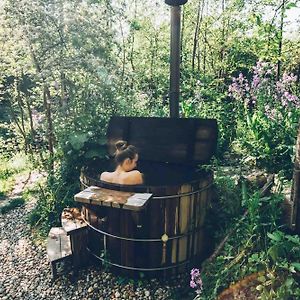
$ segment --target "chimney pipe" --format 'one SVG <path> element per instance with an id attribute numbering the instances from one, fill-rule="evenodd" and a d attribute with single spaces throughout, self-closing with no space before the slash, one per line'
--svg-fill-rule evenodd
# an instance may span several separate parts
<path id="1" fill-rule="evenodd" d="M 187 0 L 165 0 L 165 3 L 171 6 L 171 31 L 170 54 L 170 89 L 169 93 L 170 103 L 170 118 L 179 118 L 179 107 L 180 85 L 180 29 L 181 9 L 180 5 L 186 4 Z"/>

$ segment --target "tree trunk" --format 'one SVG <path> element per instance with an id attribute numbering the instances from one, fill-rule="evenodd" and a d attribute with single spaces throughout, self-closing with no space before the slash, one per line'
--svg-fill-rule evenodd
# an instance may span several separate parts
<path id="1" fill-rule="evenodd" d="M 205 78 L 206 74 L 206 69 L 207 53 L 207 22 L 205 22 L 204 36 L 204 40 L 203 55 L 203 75 Z"/>
<path id="2" fill-rule="evenodd" d="M 52 122 L 51 103 L 51 97 L 49 89 L 45 83 L 44 86 L 43 97 L 44 103 L 44 107 L 46 111 L 47 127 L 48 147 L 50 161 L 49 166 L 49 172 L 52 173 L 54 172 L 54 141 L 53 126 Z"/>
<path id="3" fill-rule="evenodd" d="M 120 89 L 124 88 L 123 87 L 125 73 L 126 57 L 126 46 L 124 33 L 121 19 L 120 21 L 120 30 L 122 38 L 122 65 L 121 80 Z"/>
<path id="4" fill-rule="evenodd" d="M 291 192 L 294 209 L 293 212 L 293 220 L 295 220 L 295 229 L 298 235 L 299 233 L 300 235 L 300 123 L 299 121 L 297 138 L 296 145 L 296 149 L 294 167 L 293 179 L 292 192 Z"/>
<path id="5" fill-rule="evenodd" d="M 11 116 L 19 130 L 22 136 L 23 136 L 25 149 L 24 150 L 27 155 L 28 147 L 28 143 L 25 131 L 22 129 L 21 125 L 20 125 L 15 113 L 14 109 L 13 109 L 11 101 L 8 101 L 9 105 L 10 112 Z"/>
<path id="6" fill-rule="evenodd" d="M 47 85 L 45 76 L 41 78 L 43 78 L 43 93 L 44 107 L 46 115 L 47 125 L 47 131 L 48 149 L 49 153 L 50 163 L 48 166 L 50 174 L 54 172 L 54 137 L 52 120 L 51 107 L 51 98 L 50 91 Z M 34 51 L 29 38 L 28 39 L 28 44 L 30 52 L 31 58 L 35 67 L 37 72 L 42 75 L 42 71 L 41 68 Z"/>
<path id="7" fill-rule="evenodd" d="M 192 70 L 194 70 L 195 66 L 195 62 L 197 50 L 198 41 L 199 29 L 202 21 L 204 4 L 204 0 L 199 0 L 198 4 L 197 17 L 195 30 L 194 35 L 193 47 L 192 58 Z"/>
<path id="8" fill-rule="evenodd" d="M 16 89 L 17 97 L 16 97 L 18 105 L 20 110 L 21 120 L 22 131 L 25 133 L 26 132 L 25 128 L 24 115 L 23 105 L 21 96 L 20 92 L 19 83 L 19 79 L 18 77 L 16 85 Z"/>
<path id="9" fill-rule="evenodd" d="M 277 72 L 277 80 L 278 82 L 281 74 L 281 63 L 282 65 L 281 56 L 282 52 L 283 34 L 284 17 L 285 9 L 285 0 L 282 1 L 281 10 L 280 28 L 279 35 L 278 52 Z"/>
<path id="10" fill-rule="evenodd" d="M 185 8 L 186 7 L 182 6 L 182 15 L 181 28 L 180 43 L 180 53 L 183 53 L 183 40 L 184 36 L 185 22 Z M 181 56 L 182 58 L 182 55 Z"/>
<path id="11" fill-rule="evenodd" d="M 61 105 L 64 112 L 65 114 L 67 111 L 67 101 L 66 84 L 66 77 L 64 72 L 62 70 L 60 75 L 61 79 L 61 92 L 60 90 L 61 96 Z"/>
<path id="12" fill-rule="evenodd" d="M 130 57 L 130 61 L 133 73 L 135 71 L 134 58 L 134 52 L 135 36 L 135 28 L 133 28 L 132 31 L 132 39 L 131 46 Z M 134 2 L 134 21 L 136 21 L 137 13 L 137 4 L 136 0 Z"/>
<path id="13" fill-rule="evenodd" d="M 30 130 L 32 139 L 34 142 L 35 136 L 35 131 L 33 121 L 32 112 L 29 100 L 30 99 L 26 98 L 26 104 L 29 117 L 30 123 Z"/>
<path id="14" fill-rule="evenodd" d="M 225 0 L 222 0 L 222 27 L 221 36 L 220 47 L 220 51 L 219 56 L 220 62 L 221 68 L 220 66 L 218 77 L 221 78 L 222 78 L 224 73 L 223 64 L 224 55 L 225 47 L 225 18 L 224 14 L 225 10 Z"/>

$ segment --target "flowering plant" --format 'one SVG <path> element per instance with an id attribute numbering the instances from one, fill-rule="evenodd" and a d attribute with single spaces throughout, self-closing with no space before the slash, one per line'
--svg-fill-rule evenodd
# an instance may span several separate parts
<path id="1" fill-rule="evenodd" d="M 253 69 L 253 73 L 250 79 L 246 78 L 241 72 L 238 77 L 232 78 L 232 83 L 229 87 L 229 95 L 236 102 L 238 123 L 237 130 L 237 135 L 241 146 L 248 154 L 256 159 L 256 162 L 273 171 L 280 169 L 289 170 L 291 167 L 291 160 L 299 116 L 300 100 L 297 94 L 297 77 L 293 74 L 284 73 L 281 78 L 277 79 L 276 67 L 264 62 L 259 61 Z"/>
<path id="2" fill-rule="evenodd" d="M 253 69 L 253 76 L 250 82 L 241 72 L 237 78 L 233 77 L 232 79 L 232 83 L 229 87 L 229 96 L 242 103 L 245 110 L 243 113 L 247 114 L 255 109 L 264 112 L 265 116 L 274 121 L 281 121 L 285 114 L 294 110 L 300 108 L 300 100 L 296 94 L 296 85 L 297 77 L 293 74 L 284 73 L 281 79 L 277 80 L 276 67 L 264 62 L 258 61 L 256 66 Z"/>
<path id="3" fill-rule="evenodd" d="M 191 288 L 196 289 L 196 294 L 197 294 L 195 298 L 193 299 L 200 299 L 200 295 L 202 292 L 203 288 L 203 284 L 199 269 L 195 268 L 193 268 L 190 273 L 191 276 L 190 285 Z"/>

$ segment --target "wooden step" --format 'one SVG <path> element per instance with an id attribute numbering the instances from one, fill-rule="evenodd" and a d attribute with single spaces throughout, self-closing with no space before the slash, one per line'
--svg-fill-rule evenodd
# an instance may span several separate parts
<path id="1" fill-rule="evenodd" d="M 67 234 L 68 235 L 72 234 L 74 231 L 78 231 L 86 228 L 88 226 L 87 225 L 83 220 L 81 216 L 80 212 L 78 208 L 65 208 L 62 213 L 61 218 L 61 223 L 63 228 Z"/>
<path id="2" fill-rule="evenodd" d="M 65 230 L 61 227 L 53 227 L 50 231 L 48 236 L 47 243 L 47 254 L 51 264 L 51 267 L 53 279 L 55 279 L 57 275 L 57 263 L 71 257 L 72 255 L 70 239 Z"/>
<path id="3" fill-rule="evenodd" d="M 64 258 L 72 254 L 71 250 L 71 246 L 70 239 L 67 235 L 66 231 L 61 227 L 52 227 L 50 231 L 48 236 L 47 243 L 47 254 L 49 258 L 50 261 L 56 261 Z"/>
<path id="4" fill-rule="evenodd" d="M 62 226 L 66 233 L 70 238 L 72 254 L 74 268 L 77 269 L 82 266 L 86 265 L 88 261 L 88 256 L 86 251 L 87 245 L 87 230 L 88 226 L 87 225 L 82 218 L 80 212 L 78 208 L 65 208 L 62 213 L 61 220 Z"/>

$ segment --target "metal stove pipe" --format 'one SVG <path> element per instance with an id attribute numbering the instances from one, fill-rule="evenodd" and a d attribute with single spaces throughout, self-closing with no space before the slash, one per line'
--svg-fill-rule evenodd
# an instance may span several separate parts
<path id="1" fill-rule="evenodd" d="M 171 31 L 170 54 L 170 89 L 169 93 L 170 103 L 170 118 L 179 118 L 179 107 L 180 85 L 180 29 L 181 9 L 180 5 L 186 4 L 187 0 L 165 0 L 165 3 L 171 6 Z"/>

